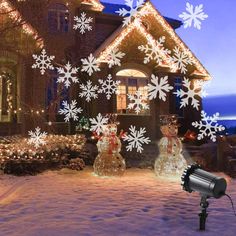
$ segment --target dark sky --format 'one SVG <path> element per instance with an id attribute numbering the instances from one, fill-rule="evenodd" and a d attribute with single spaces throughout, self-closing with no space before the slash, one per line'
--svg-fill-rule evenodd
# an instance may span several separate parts
<path id="1" fill-rule="evenodd" d="M 178 17 L 185 9 L 187 1 L 188 2 L 195 5 L 203 4 L 205 13 L 209 16 L 202 24 L 202 29 L 198 30 L 194 28 L 189 28 L 185 29 L 183 28 L 176 30 L 179 35 L 200 60 L 213 77 L 213 79 L 210 85 L 207 89 L 209 96 L 232 94 L 236 94 L 236 0 L 160 0 L 153 0 L 151 1 L 162 15 L 178 19 L 181 19 Z M 102 0 L 105 2 L 125 4 L 125 0 Z"/>

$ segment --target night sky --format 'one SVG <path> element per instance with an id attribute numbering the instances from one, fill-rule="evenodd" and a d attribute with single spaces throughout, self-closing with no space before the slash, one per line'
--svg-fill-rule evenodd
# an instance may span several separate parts
<path id="1" fill-rule="evenodd" d="M 182 27 L 176 31 L 178 34 L 200 60 L 213 77 L 211 84 L 207 87 L 207 91 L 210 96 L 233 94 L 236 94 L 236 78 L 235 74 L 236 60 L 236 25 L 235 21 L 236 17 L 236 0 L 189 0 L 188 3 L 195 5 L 203 4 L 205 13 L 209 16 L 202 24 L 202 29 L 198 30 L 194 28 L 189 28 L 185 29 Z M 153 0 L 151 1 L 162 15 L 182 20 L 179 16 L 185 9 L 187 0 Z M 102 0 L 105 2 L 125 4 L 125 0 Z"/>

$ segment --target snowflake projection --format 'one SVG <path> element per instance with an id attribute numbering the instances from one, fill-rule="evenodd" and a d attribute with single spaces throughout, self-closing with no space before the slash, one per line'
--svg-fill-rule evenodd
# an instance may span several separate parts
<path id="1" fill-rule="evenodd" d="M 149 108 L 149 106 L 146 101 L 147 101 L 147 96 L 143 95 L 141 91 L 139 90 L 135 92 L 135 94 L 128 94 L 128 97 L 131 102 L 128 105 L 127 109 L 134 109 L 134 112 L 135 110 L 136 114 L 138 114 L 143 110 L 148 110 Z"/>
<path id="2" fill-rule="evenodd" d="M 199 110 L 199 106 L 200 106 L 199 102 L 199 98 L 206 97 L 206 93 L 201 87 L 201 82 L 196 82 L 195 84 L 191 85 L 191 81 L 189 79 L 185 78 L 184 77 L 183 83 L 183 87 L 185 87 L 187 91 L 185 91 L 181 89 L 173 93 L 177 95 L 176 96 L 181 98 L 181 100 L 180 104 L 181 104 L 180 108 L 185 107 L 188 105 L 189 105 L 191 99 L 191 104 L 195 109 Z"/>
<path id="3" fill-rule="evenodd" d="M 155 75 L 151 75 L 151 82 L 152 83 L 148 84 L 148 96 L 149 100 L 156 99 L 158 93 L 159 95 L 159 99 L 165 101 L 166 101 L 166 93 L 173 89 L 173 87 L 168 84 L 168 76 L 162 77 L 160 79 L 156 76 Z"/>
<path id="4" fill-rule="evenodd" d="M 30 137 L 28 141 L 28 143 L 34 145 L 35 148 L 39 148 L 41 145 L 45 145 L 46 144 L 45 139 L 47 135 L 47 133 L 46 132 L 42 132 L 41 134 L 41 130 L 38 126 L 35 130 L 35 132 L 31 131 L 28 132 L 28 133 Z"/>
<path id="5" fill-rule="evenodd" d="M 75 121 L 79 120 L 78 119 L 77 113 L 81 113 L 83 111 L 80 107 L 78 108 L 76 107 L 77 103 L 76 100 L 72 100 L 72 103 L 70 104 L 69 105 L 67 101 L 63 101 L 62 106 L 63 104 L 64 108 L 59 110 L 59 114 L 64 115 L 65 115 L 65 119 L 64 117 L 65 122 L 69 122 L 70 118 L 71 118 Z"/>
<path id="6" fill-rule="evenodd" d="M 96 132 L 99 136 L 102 132 L 102 126 L 108 123 L 108 118 L 102 116 L 101 113 L 99 113 L 96 118 L 90 118 L 91 126 L 90 131 L 93 131 Z"/>
<path id="7" fill-rule="evenodd" d="M 52 64 L 51 63 L 53 59 L 54 61 L 55 56 L 47 56 L 46 51 L 44 48 L 41 52 L 41 55 L 37 55 L 33 54 L 32 56 L 35 61 L 35 62 L 32 66 L 33 69 L 39 68 L 40 70 L 40 72 L 43 76 L 45 73 L 47 68 L 48 69 L 53 70 L 54 68 Z"/>
<path id="8" fill-rule="evenodd" d="M 83 91 L 79 93 L 79 97 L 86 97 L 86 101 L 89 102 L 90 102 L 92 98 L 96 99 L 98 97 L 97 93 L 98 87 L 97 85 L 93 86 L 91 81 L 89 81 L 91 80 L 87 81 L 86 86 L 85 84 L 81 84 L 80 87 L 80 89 Z"/>
<path id="9" fill-rule="evenodd" d="M 149 138 L 144 136 L 145 132 L 146 134 L 146 130 L 145 128 L 141 128 L 138 130 L 136 130 L 136 127 L 131 125 L 130 129 L 129 127 L 130 132 L 131 133 L 127 135 L 127 134 L 123 136 L 124 141 L 128 141 L 129 144 L 126 147 L 127 151 L 132 151 L 133 149 L 137 149 L 137 153 L 138 152 L 142 153 L 143 149 L 142 145 L 150 143 L 152 141 Z"/>
<path id="10" fill-rule="evenodd" d="M 132 19 L 134 19 L 136 17 L 139 10 L 143 5 L 145 1 L 143 0 L 137 0 L 136 2 L 136 6 L 134 6 L 134 0 L 125 0 L 126 5 L 127 7 L 119 9 L 119 10 L 115 12 L 118 13 L 120 16 L 124 17 L 123 24 L 123 26 L 126 26 L 131 23 Z M 148 14 L 146 13 L 145 13 L 143 14 Z M 129 8 L 131 9 L 128 9 Z"/>
<path id="11" fill-rule="evenodd" d="M 193 23 L 195 25 L 193 26 L 199 30 L 201 29 L 201 26 L 202 22 L 200 22 L 204 20 L 209 17 L 208 16 L 208 15 L 203 12 L 203 4 L 197 5 L 194 9 L 194 6 L 187 2 L 186 7 L 186 11 L 188 12 L 184 12 L 178 16 L 183 19 L 184 23 L 184 28 L 187 28 L 192 26 Z"/>
<path id="12" fill-rule="evenodd" d="M 106 97 L 109 101 L 110 99 L 112 94 L 116 94 L 117 92 L 118 86 L 121 82 L 117 80 L 117 81 L 112 80 L 112 78 L 111 74 L 109 74 L 106 80 L 99 79 L 99 84 L 100 82 L 101 87 L 98 91 L 98 93 L 102 93 L 106 94 Z"/>
<path id="13" fill-rule="evenodd" d="M 204 138 L 204 136 L 206 137 L 210 137 L 210 138 L 214 143 L 216 140 L 216 134 L 217 132 L 225 130 L 225 127 L 221 125 L 218 124 L 217 121 L 219 118 L 219 113 L 217 113 L 212 116 L 207 116 L 207 114 L 205 111 L 201 111 L 201 121 L 197 122 L 192 122 L 193 127 L 198 128 L 200 132 L 198 135 L 197 139 L 200 140 Z"/>
<path id="14" fill-rule="evenodd" d="M 160 65 L 163 63 L 163 59 L 164 55 L 165 57 L 171 54 L 171 52 L 170 50 L 165 48 L 164 46 L 165 40 L 165 36 L 163 36 L 156 40 L 148 42 L 148 44 L 139 46 L 138 49 L 146 54 L 144 61 L 145 64 L 149 63 L 151 60 L 155 60 L 158 65 Z"/>
<path id="15" fill-rule="evenodd" d="M 111 68 L 116 65 L 119 66 L 121 66 L 121 60 L 125 55 L 125 53 L 121 52 L 116 48 L 109 53 L 107 58 L 106 58 L 108 66 L 110 67 L 108 68 Z"/>
<path id="16" fill-rule="evenodd" d="M 77 30 L 78 29 L 79 29 L 81 34 L 83 34 L 87 31 L 91 31 L 92 30 L 92 26 L 90 24 L 93 20 L 93 18 L 91 17 L 87 18 L 86 15 L 86 13 L 82 12 L 80 16 L 81 17 L 76 16 L 74 17 L 74 21 L 77 22 L 73 25 L 73 29 Z"/>
<path id="17" fill-rule="evenodd" d="M 59 83 L 64 83 L 66 88 L 67 88 L 71 85 L 71 81 L 75 83 L 78 83 L 79 81 L 76 74 L 78 72 L 79 68 L 72 68 L 71 64 L 68 62 L 65 67 L 66 68 L 61 68 L 63 67 L 58 68 L 58 71 L 59 75 L 57 81 Z"/>
<path id="18" fill-rule="evenodd" d="M 82 67 L 81 71 L 83 72 L 87 72 L 89 75 L 90 76 L 94 73 L 92 72 L 100 71 L 99 64 L 99 63 L 95 57 L 91 54 L 90 54 L 88 58 L 82 59 L 81 58 L 82 63 Z"/>
<path id="19" fill-rule="evenodd" d="M 178 46 L 173 49 L 174 55 L 168 59 L 171 64 L 171 68 L 173 72 L 174 71 L 180 70 L 182 74 L 183 73 L 186 74 L 187 70 L 187 65 L 192 65 L 192 60 L 188 55 L 186 52 L 181 52 Z"/>

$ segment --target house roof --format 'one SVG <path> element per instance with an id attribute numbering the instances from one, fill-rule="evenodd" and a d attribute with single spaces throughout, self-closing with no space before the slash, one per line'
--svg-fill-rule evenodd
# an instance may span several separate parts
<path id="1" fill-rule="evenodd" d="M 103 13 L 107 14 L 118 15 L 117 11 L 122 8 L 129 10 L 129 7 L 127 5 L 121 4 L 116 4 L 104 2 L 102 2 L 100 3 L 104 6 Z M 180 28 L 183 23 L 180 21 L 172 18 L 166 17 L 164 15 L 165 20 L 175 29 Z"/>
<path id="2" fill-rule="evenodd" d="M 169 38 L 173 41 L 176 46 L 190 58 L 198 74 L 206 80 L 210 80 L 212 78 L 208 72 L 198 59 L 190 50 L 187 46 L 182 40 L 176 33 L 174 29 L 169 25 L 165 19 L 157 10 L 150 1 L 147 1 L 139 10 L 141 16 L 140 18 L 141 20 L 145 16 L 144 12 L 149 12 L 149 15 L 153 15 L 156 21 L 163 31 L 167 33 Z M 135 19 L 130 25 L 121 26 L 111 35 L 104 42 L 94 53 L 98 60 L 103 61 L 106 57 L 106 55 L 109 55 L 109 51 L 115 49 L 125 38 L 129 36 L 129 34 L 132 30 L 136 28 L 141 32 L 146 35 L 147 39 L 153 40 L 154 39 L 151 33 L 142 26 L 142 24 L 136 23 L 135 25 Z"/>

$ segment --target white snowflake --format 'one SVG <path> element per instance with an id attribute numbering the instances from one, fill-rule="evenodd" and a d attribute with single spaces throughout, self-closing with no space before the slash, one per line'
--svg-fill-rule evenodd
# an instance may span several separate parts
<path id="1" fill-rule="evenodd" d="M 184 28 L 187 28 L 192 26 L 192 23 L 194 23 L 194 27 L 198 29 L 199 31 L 201 28 L 201 26 L 202 22 L 200 22 L 204 20 L 209 17 L 208 16 L 208 15 L 203 12 L 203 4 L 197 5 L 194 9 L 194 6 L 187 2 L 186 5 L 186 11 L 188 12 L 184 12 L 178 16 L 183 19 L 184 23 Z"/>
<path id="2" fill-rule="evenodd" d="M 143 5 L 145 1 L 146 0 L 137 0 L 136 2 L 136 6 L 134 6 L 134 0 L 125 0 L 126 8 L 122 8 L 115 12 L 117 13 L 121 16 L 124 17 L 123 24 L 123 26 L 126 26 L 131 23 L 132 19 L 134 19 L 136 17 L 139 10 Z M 127 7 L 129 8 L 131 9 L 127 9 Z M 145 14 L 147 14 L 146 12 Z"/>
<path id="3" fill-rule="evenodd" d="M 139 46 L 138 49 L 146 54 L 146 56 L 144 59 L 144 63 L 146 64 L 150 62 L 151 60 L 155 60 L 158 65 L 161 65 L 163 62 L 163 57 L 165 57 L 171 54 L 171 51 L 168 49 L 164 47 L 165 37 L 166 36 L 163 36 L 158 39 L 159 40 L 149 41 L 148 44 Z"/>
<path id="4" fill-rule="evenodd" d="M 91 54 L 90 54 L 88 58 L 82 59 L 81 59 L 83 66 L 82 64 L 82 68 L 81 71 L 83 72 L 87 72 L 89 75 L 90 76 L 94 73 L 92 72 L 100 71 L 99 64 L 99 63 L 95 57 Z"/>
<path id="5" fill-rule="evenodd" d="M 169 58 L 169 62 L 171 63 L 171 67 L 172 71 L 175 71 L 180 70 L 182 74 L 183 73 L 186 74 L 187 70 L 187 65 L 192 65 L 192 60 L 186 52 L 181 52 L 179 47 L 176 47 L 173 49 L 174 55 Z"/>
<path id="6" fill-rule="evenodd" d="M 162 77 L 160 79 L 156 76 L 155 75 L 151 75 L 151 82 L 152 83 L 148 84 L 148 96 L 149 100 L 156 99 L 158 92 L 159 94 L 159 99 L 165 101 L 166 101 L 166 93 L 173 89 L 173 87 L 169 85 L 168 80 L 168 76 Z"/>
<path id="7" fill-rule="evenodd" d="M 71 84 L 71 81 L 75 83 L 78 83 L 79 81 L 76 74 L 78 72 L 79 68 L 74 67 L 73 69 L 71 65 L 69 62 L 68 62 L 65 67 L 66 68 L 59 67 L 58 70 L 59 75 L 57 81 L 59 83 L 64 83 L 67 89 Z"/>
<path id="8" fill-rule="evenodd" d="M 76 100 L 72 100 L 72 103 L 70 104 L 67 103 L 67 101 L 63 101 L 62 106 L 63 104 L 64 108 L 59 110 L 59 114 L 64 115 L 65 115 L 65 119 L 64 117 L 65 122 L 69 122 L 70 118 L 73 118 L 74 121 L 77 121 L 78 119 L 77 113 L 81 113 L 83 111 L 80 107 L 78 108 L 76 107 L 77 103 Z"/>
<path id="9" fill-rule="evenodd" d="M 125 53 L 121 52 L 116 48 L 115 49 L 111 51 L 106 59 L 107 63 L 109 66 L 109 68 L 112 68 L 114 65 L 121 66 L 121 60 L 125 55 Z"/>
<path id="10" fill-rule="evenodd" d="M 32 56 L 34 60 L 35 58 L 35 62 L 32 66 L 33 69 L 39 68 L 40 70 L 40 72 L 43 76 L 44 74 L 47 68 L 48 69 L 53 70 L 54 68 L 52 64 L 51 63 L 53 59 L 54 61 L 55 56 L 47 56 L 46 51 L 44 48 L 41 52 L 41 55 L 37 55 L 33 54 Z"/>
<path id="11" fill-rule="evenodd" d="M 136 151 L 142 153 L 143 149 L 142 145 L 150 143 L 151 141 L 148 137 L 144 137 L 145 132 L 146 134 L 146 130 L 145 128 L 141 128 L 138 130 L 136 130 L 136 127 L 131 125 L 130 129 L 129 127 L 130 133 L 129 135 L 124 135 L 124 141 L 128 141 L 129 143 L 126 147 L 127 151 L 132 151 L 134 148 L 138 150 Z"/>
<path id="12" fill-rule="evenodd" d="M 99 113 L 96 118 L 90 118 L 91 126 L 90 131 L 93 131 L 96 132 L 99 136 L 101 132 L 102 134 L 102 126 L 108 123 L 108 118 L 102 116 L 101 113 Z"/>
<path id="13" fill-rule="evenodd" d="M 98 93 L 102 93 L 106 94 L 106 98 L 109 100 L 110 100 L 112 94 L 113 94 L 117 93 L 118 85 L 122 82 L 120 81 L 116 81 L 112 80 L 112 78 L 111 74 L 109 74 L 106 80 L 99 79 L 99 84 L 100 82 L 101 87 L 98 91 Z"/>
<path id="14" fill-rule="evenodd" d="M 143 110 L 148 110 L 149 108 L 149 106 L 146 101 L 147 100 L 147 96 L 142 95 L 141 91 L 139 90 L 138 90 L 134 93 L 136 94 L 128 94 L 128 97 L 130 101 L 134 101 L 130 103 L 129 102 L 127 109 L 134 109 L 134 112 L 135 110 L 136 114 L 138 114 Z"/>
<path id="15" fill-rule="evenodd" d="M 200 140 L 204 138 L 204 136 L 206 137 L 210 137 L 210 138 L 214 143 L 216 140 L 216 134 L 218 131 L 222 131 L 225 130 L 225 127 L 221 125 L 218 124 L 217 121 L 219 118 L 219 113 L 217 113 L 212 116 L 207 116 L 207 114 L 205 111 L 201 111 L 201 121 L 197 122 L 192 122 L 193 127 L 198 128 L 200 132 L 198 135 L 197 139 Z"/>
<path id="16" fill-rule="evenodd" d="M 98 87 L 97 85 L 93 86 L 91 81 L 89 80 L 85 86 L 85 84 L 81 84 L 80 87 L 81 90 L 82 88 L 82 92 L 79 93 L 79 97 L 86 97 L 86 101 L 89 102 L 90 102 L 92 98 L 96 99 L 98 97 L 97 93 Z"/>
<path id="17" fill-rule="evenodd" d="M 31 131 L 28 132 L 28 133 L 30 137 L 28 141 L 29 144 L 32 144 L 36 147 L 34 148 L 38 148 L 42 145 L 45 145 L 46 144 L 45 139 L 47 135 L 47 133 L 46 132 L 42 132 L 41 134 L 41 130 L 38 126 L 35 130 L 35 132 Z"/>
<path id="18" fill-rule="evenodd" d="M 199 102 L 199 98 L 206 97 L 206 93 L 201 87 L 201 82 L 198 82 L 192 85 L 190 80 L 186 78 L 184 78 L 183 83 L 183 87 L 185 87 L 187 91 L 185 91 L 181 89 L 173 93 L 177 95 L 176 96 L 181 98 L 181 100 L 180 104 L 181 104 L 180 108 L 185 107 L 188 105 L 189 105 L 191 99 L 191 105 L 198 110 L 200 105 Z"/>
<path id="19" fill-rule="evenodd" d="M 74 21 L 77 22 L 73 25 L 73 29 L 77 30 L 78 29 L 79 29 L 81 34 L 84 34 L 86 30 L 89 31 L 93 30 L 92 29 L 92 26 L 90 24 L 93 20 L 93 18 L 91 17 L 87 18 L 85 12 L 82 12 L 80 16 L 81 17 L 76 16 L 74 17 Z"/>

